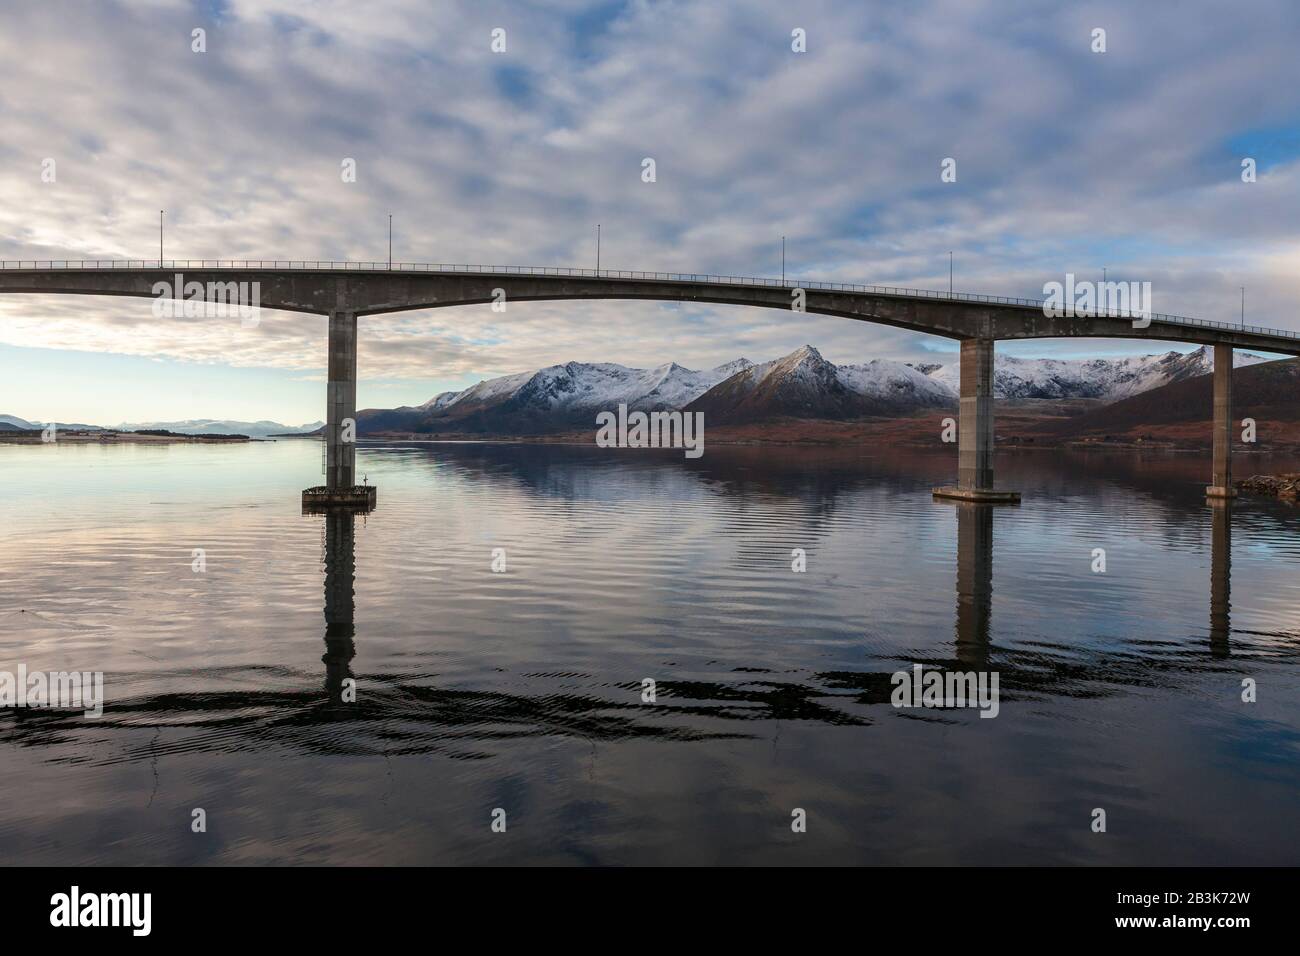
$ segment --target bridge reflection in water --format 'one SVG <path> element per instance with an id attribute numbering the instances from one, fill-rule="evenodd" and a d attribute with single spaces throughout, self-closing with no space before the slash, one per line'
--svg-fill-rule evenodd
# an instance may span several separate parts
<path id="1" fill-rule="evenodd" d="M 1233 504 L 1230 499 L 1210 499 L 1210 506 L 1212 513 L 1211 556 L 1210 636 L 1212 653 L 1217 657 L 1228 657 L 1230 653 L 1231 520 Z"/>
<path id="2" fill-rule="evenodd" d="M 151 761 L 172 752 L 220 752 L 277 747 L 293 752 L 375 754 L 391 751 L 485 757 L 504 739 L 561 735 L 601 742 L 640 739 L 680 742 L 750 737 L 763 721 L 795 721 L 847 727 L 872 725 L 892 701 L 891 675 L 900 662 L 891 650 L 874 666 L 807 672 L 800 676 L 729 668 L 721 676 L 672 679 L 659 684 L 669 693 L 656 708 L 642 705 L 632 687 L 606 675 L 599 691 L 575 693 L 530 685 L 522 692 L 488 685 L 448 687 L 408 675 L 371 673 L 358 696 L 348 693 L 356 651 L 356 512 L 331 508 L 312 520 L 322 520 L 324 620 L 324 687 L 229 687 L 168 690 L 113 701 L 93 727 L 97 733 L 153 726 L 172 728 L 171 738 L 129 745 L 111 759 Z M 1008 624 L 993 619 L 993 543 L 996 506 L 959 501 L 949 504 L 956 512 L 956 604 L 953 637 L 905 650 L 906 659 L 930 667 L 961 670 L 998 669 L 1003 701 L 1029 694 L 1038 697 L 1106 696 L 1122 686 L 1148 686 L 1151 681 L 1173 680 L 1195 665 L 1196 649 L 1172 659 L 1088 652 L 1085 659 L 1040 647 L 1019 647 Z M 1230 656 L 1231 500 L 1211 502 L 1209 646 L 1199 653 L 1217 660 Z M 0 741 L 18 733 L 29 743 L 55 744 L 64 738 L 53 736 L 82 725 L 78 715 L 19 709 L 10 728 L 0 728 Z M 222 681 L 225 672 L 215 671 L 204 679 Z"/>
<path id="3" fill-rule="evenodd" d="M 956 658 L 960 662 L 974 668 L 982 668 L 988 664 L 992 610 L 993 531 L 994 506 L 960 501 L 955 505 L 957 521 L 957 569 Z"/>
<path id="4" fill-rule="evenodd" d="M 324 585 L 325 653 L 322 658 L 326 671 L 325 687 L 331 705 L 343 706 L 345 681 L 354 677 L 349 666 L 355 655 L 355 513 L 349 509 L 330 509 L 324 516 L 323 540 L 325 581 Z"/>
<path id="5" fill-rule="evenodd" d="M 978 670 L 989 668 L 992 649 L 993 549 L 995 504 L 954 501 L 957 526 L 956 606 L 953 656 L 939 655 L 929 663 Z M 333 508 L 323 512 L 324 619 L 326 712 L 336 718 L 351 711 L 355 697 L 345 701 L 345 682 L 355 678 L 350 666 L 356 654 L 355 635 L 355 509 Z M 1230 656 L 1231 527 L 1233 503 L 1230 499 L 1210 499 L 1211 539 L 1209 630 L 1211 655 L 1222 658 Z M 867 691 L 860 703 L 885 703 L 888 699 L 887 674 L 849 674 L 817 675 L 841 687 Z M 702 700 L 734 698 L 734 691 L 720 694 L 721 687 L 695 685 L 692 693 L 683 688 L 675 696 Z M 1012 653 L 1002 667 L 1013 686 L 1028 681 L 1030 675 Z M 721 707 L 713 716 L 737 717 Z"/>
<path id="6" fill-rule="evenodd" d="M 977 669 L 987 666 L 991 644 L 993 577 L 993 529 L 995 506 L 979 503 L 959 502 L 954 505 L 957 519 L 957 600 L 955 637 L 956 661 Z M 1210 649 L 1214 657 L 1228 657 L 1230 653 L 1231 528 L 1233 501 L 1226 498 L 1209 498 L 1206 503 L 1211 513 Z"/>

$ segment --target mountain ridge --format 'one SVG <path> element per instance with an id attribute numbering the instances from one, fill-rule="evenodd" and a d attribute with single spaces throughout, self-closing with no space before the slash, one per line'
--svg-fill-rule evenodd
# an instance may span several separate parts
<path id="1" fill-rule="evenodd" d="M 834 365 L 809 344 L 785 356 L 756 364 L 743 357 L 700 373 L 671 362 L 645 370 L 609 363 L 569 363 L 483 380 L 458 392 L 442 392 L 420 405 L 389 409 L 365 409 L 357 414 L 360 433 L 469 434 L 539 435 L 589 426 L 597 412 L 626 404 L 630 410 L 678 410 L 703 412 L 710 423 L 746 424 L 775 419 L 821 419 L 832 421 L 905 413 L 925 408 L 956 407 L 959 363 L 904 363 L 881 358 L 858 364 Z M 1087 398 L 1112 402 L 1173 382 L 1204 375 L 1212 369 L 1212 351 L 1204 347 L 1183 354 L 1175 351 L 1114 359 L 1066 360 L 1000 356 L 995 359 L 994 392 L 996 398 L 1058 399 Z M 1237 368 L 1264 361 L 1248 353 L 1236 353 Z"/>
<path id="2" fill-rule="evenodd" d="M 808 343 L 785 356 L 756 364 L 743 356 L 706 370 L 692 370 L 672 361 L 649 368 L 633 368 L 613 363 L 569 362 L 482 380 L 462 390 L 441 392 L 420 405 L 363 409 L 356 414 L 359 434 L 543 435 L 590 427 L 596 413 L 625 404 L 630 411 L 700 411 L 711 424 L 750 424 L 779 419 L 839 422 L 878 416 L 894 416 L 929 408 L 953 408 L 958 403 L 959 363 L 906 363 L 885 359 L 836 366 Z M 1094 399 L 1110 405 L 1171 384 L 1204 376 L 1212 369 L 1212 350 L 1204 347 L 1184 353 L 1174 351 L 1113 359 L 1068 360 L 997 355 L 994 367 L 994 396 L 1000 399 Z M 320 433 L 323 422 L 288 427 L 275 421 L 192 420 L 119 424 L 115 430 L 163 429 L 184 434 L 246 434 L 252 437 Z M 42 423 L 0 414 L 0 430 L 35 429 Z M 1259 365 L 1264 358 L 1236 351 L 1234 365 L 1238 369 Z M 98 429 L 103 426 L 59 426 Z"/>

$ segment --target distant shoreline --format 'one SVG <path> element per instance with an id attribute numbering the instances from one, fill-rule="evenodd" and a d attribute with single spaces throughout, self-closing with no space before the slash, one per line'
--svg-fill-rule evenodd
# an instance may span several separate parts
<path id="1" fill-rule="evenodd" d="M 57 431 L 53 444 L 64 443 L 87 444 L 113 444 L 244 443 L 267 440 L 243 435 L 215 435 L 153 434 L 128 432 Z M 44 444 L 41 431 L 25 431 L 0 431 L 0 444 Z"/>

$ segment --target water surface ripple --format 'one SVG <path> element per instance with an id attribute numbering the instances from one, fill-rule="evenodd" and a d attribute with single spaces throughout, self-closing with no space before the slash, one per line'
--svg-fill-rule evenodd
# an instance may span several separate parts
<path id="1" fill-rule="evenodd" d="M 703 458 L 592 447 L 473 444 L 362 445 L 358 465 L 379 488 L 379 509 L 367 516 L 302 516 L 297 491 L 318 480 L 320 448 L 311 440 L 224 446 L 0 446 L 7 516 L 0 532 L 0 670 L 103 670 L 108 704 L 100 720 L 58 711 L 0 710 L 0 839 L 6 863 L 800 863 L 1295 864 L 1300 818 L 1300 533 L 1296 509 L 1256 498 L 1214 509 L 1202 497 L 1208 462 L 1197 456 L 1047 452 L 999 453 L 999 481 L 1024 492 L 1021 507 L 989 509 L 932 500 L 929 488 L 952 480 L 956 456 L 889 449 L 710 446 Z M 891 707 L 890 673 L 916 664 L 999 674 L 1000 714 Z M 1242 470 L 1296 470 L 1296 464 L 1253 456 Z M 808 832 L 790 832 L 793 808 L 807 810 Z M 208 832 L 190 832 L 194 807 L 206 809 Z M 508 811 L 507 833 L 489 830 L 495 807 Z M 1108 832 L 1090 830 L 1095 807 L 1107 809 Z M 1258 703 L 1242 703 L 1242 679 L 1257 682 Z M 642 679 L 656 681 L 657 702 L 642 703 Z M 792 551 L 804 549 L 807 572 L 792 572 Z M 493 573 L 493 549 L 504 549 L 506 572 Z M 1093 573 L 1095 548 L 1105 549 L 1106 573 Z M 203 549 L 207 570 L 192 570 L 194 549 Z"/>

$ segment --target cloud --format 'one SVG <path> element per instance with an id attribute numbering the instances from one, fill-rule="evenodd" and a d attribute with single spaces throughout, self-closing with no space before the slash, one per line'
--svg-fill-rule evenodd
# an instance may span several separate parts
<path id="1" fill-rule="evenodd" d="M 0 16 L 5 137 L 0 146 L 0 258 L 156 256 L 158 210 L 165 208 L 169 257 L 384 259 L 391 212 L 398 260 L 586 266 L 595 260 L 595 223 L 602 223 L 602 264 L 611 268 L 776 275 L 785 234 L 790 275 L 942 288 L 953 249 L 958 289 L 1028 296 L 1067 271 L 1152 281 L 1159 311 L 1234 318 L 1244 284 L 1251 322 L 1298 329 L 1295 222 L 1300 214 L 1300 159 L 1282 149 L 1300 122 L 1300 87 L 1293 47 L 1300 11 L 1288 0 L 1073 8 L 1033 0 L 857 6 L 826 2 L 721 4 L 568 2 L 493 9 L 474 3 L 229 1 L 223 4 L 83 2 L 74 17 L 49 5 L 9 5 Z M 480 307 L 365 318 L 360 360 L 366 378 L 445 378 L 509 372 L 572 359 L 709 366 L 743 354 L 761 360 L 811 341 L 836 361 L 917 357 L 946 343 L 875 326 L 733 308 L 617 302 L 513 305 L 504 317 Z M 142 301 L 12 296 L 0 301 L 0 342 L 313 372 L 323 365 L 323 321 L 272 313 L 254 331 L 202 322 L 157 322 Z M 1253 131 L 1268 131 L 1268 160 L 1255 184 L 1241 183 L 1238 151 L 1250 148 Z M 1092 27 L 1107 28 L 1107 53 L 1088 50 Z M 957 159 L 958 182 L 940 183 L 940 160 Z M 792 28 L 807 30 L 808 53 L 790 51 Z M 195 27 L 207 30 L 207 53 L 190 52 Z M 506 29 L 507 53 L 489 49 L 494 27 Z M 41 161 L 56 159 L 57 183 L 41 182 Z M 641 182 L 643 158 L 656 159 L 657 183 Z M 343 159 L 357 161 L 357 183 L 340 181 Z"/>

